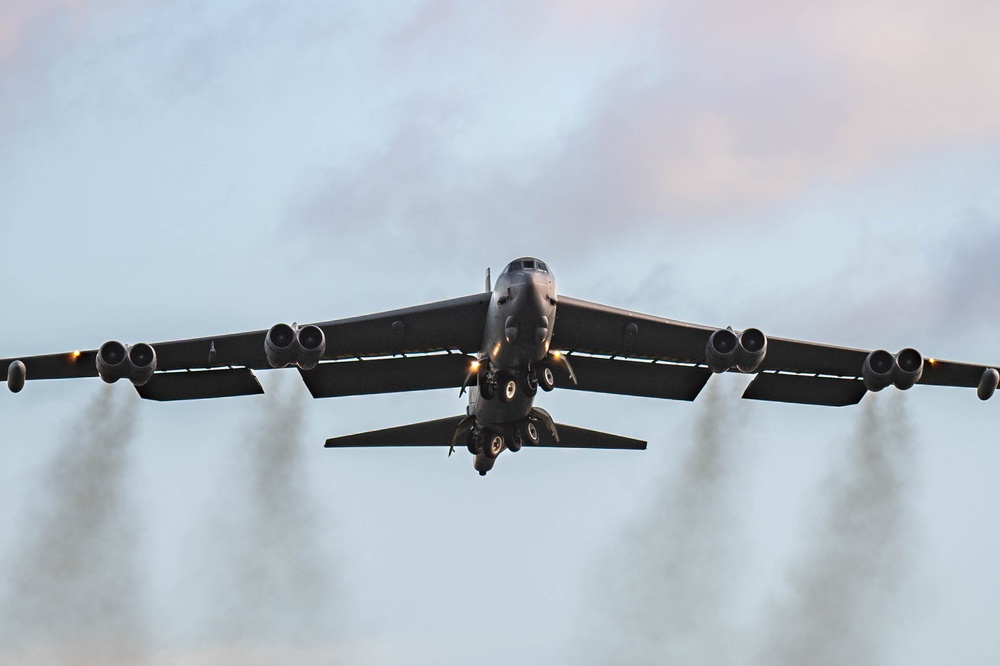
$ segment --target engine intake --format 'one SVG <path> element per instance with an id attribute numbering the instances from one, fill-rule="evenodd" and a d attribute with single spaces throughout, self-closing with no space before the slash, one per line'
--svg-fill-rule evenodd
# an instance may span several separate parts
<path id="1" fill-rule="evenodd" d="M 114 383 L 123 377 L 128 379 L 136 386 L 141 386 L 147 383 L 155 372 L 157 360 L 155 350 L 152 346 L 145 343 L 140 343 L 129 346 L 113 340 L 105 343 L 99 348 L 96 360 L 97 371 L 102 380 L 108 383 Z"/>
<path id="2" fill-rule="evenodd" d="M 156 368 L 156 355 L 153 347 L 145 343 L 138 343 L 130 348 L 128 354 L 128 371 L 127 375 L 134 386 L 141 386 L 147 383 L 151 379 Z"/>
<path id="3" fill-rule="evenodd" d="M 735 365 L 739 344 L 736 334 L 730 329 L 719 329 L 712 333 L 707 343 L 706 350 L 706 361 L 709 368 L 715 373 L 722 373 L 727 371 Z"/>
<path id="4" fill-rule="evenodd" d="M 765 358 L 767 347 L 767 338 L 759 329 L 750 328 L 741 332 L 739 336 L 739 348 L 737 354 L 737 367 L 741 372 L 748 373 L 755 372 Z"/>
<path id="5" fill-rule="evenodd" d="M 301 369 L 306 370 L 314 368 L 322 357 L 325 350 L 325 336 L 322 330 L 318 326 L 312 325 L 308 325 L 299 329 L 296 337 L 300 352 L 297 360 L 297 364 Z"/>
<path id="6" fill-rule="evenodd" d="M 325 351 L 325 336 L 321 328 L 312 324 L 301 327 L 280 323 L 271 327 L 265 339 L 265 352 L 269 365 L 273 368 L 282 368 L 294 364 L 304 370 L 315 368 Z"/>
<path id="7" fill-rule="evenodd" d="M 893 384 L 897 389 L 906 390 L 912 387 L 921 378 L 923 369 L 923 356 L 916 350 L 911 348 L 907 348 L 900 351 L 895 357 L 892 372 L 892 380 Z"/>
<path id="8" fill-rule="evenodd" d="M 879 392 L 891 384 L 895 359 L 890 353 L 884 350 L 877 350 L 872 352 L 866 357 L 862 370 L 862 376 L 866 389 L 873 392 Z"/>

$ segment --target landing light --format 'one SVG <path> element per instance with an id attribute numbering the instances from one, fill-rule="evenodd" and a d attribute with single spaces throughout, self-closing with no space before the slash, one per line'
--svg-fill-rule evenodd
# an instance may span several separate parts
<path id="1" fill-rule="evenodd" d="M 478 372 L 480 368 L 480 362 L 478 361 L 473 361 L 471 365 L 471 370 L 474 372 Z"/>
<path id="2" fill-rule="evenodd" d="M 70 354 L 71 360 L 75 362 L 81 355 L 81 351 L 75 351 Z"/>
<path id="3" fill-rule="evenodd" d="M 926 361 L 928 364 L 932 365 L 936 363 L 936 359 L 930 358 L 926 359 Z"/>
<path id="4" fill-rule="evenodd" d="M 551 352 L 554 359 L 558 360 L 562 356 L 562 352 L 560 351 Z"/>

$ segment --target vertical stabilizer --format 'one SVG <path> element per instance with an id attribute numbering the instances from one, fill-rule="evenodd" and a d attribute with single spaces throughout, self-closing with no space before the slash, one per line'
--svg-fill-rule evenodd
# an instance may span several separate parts
<path id="1" fill-rule="evenodd" d="M 492 292 L 491 279 L 490 268 L 488 267 L 486 271 L 485 282 L 485 292 Z"/>

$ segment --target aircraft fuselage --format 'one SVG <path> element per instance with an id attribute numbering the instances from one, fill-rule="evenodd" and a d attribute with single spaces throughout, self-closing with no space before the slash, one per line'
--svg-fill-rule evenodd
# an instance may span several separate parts
<path id="1" fill-rule="evenodd" d="M 531 385 L 537 386 L 536 373 L 548 356 L 552 337 L 557 302 L 554 278 L 543 262 L 528 257 L 511 263 L 497 279 L 488 309 L 486 327 L 479 357 L 481 368 L 476 385 L 471 388 L 469 412 L 485 430 L 505 436 L 507 447 L 519 423 L 525 423 L 532 411 L 535 392 Z M 492 382 L 493 389 L 482 390 L 484 382 Z M 504 394 L 506 385 L 511 382 L 515 388 Z M 477 456 L 477 469 L 482 465 Z"/>

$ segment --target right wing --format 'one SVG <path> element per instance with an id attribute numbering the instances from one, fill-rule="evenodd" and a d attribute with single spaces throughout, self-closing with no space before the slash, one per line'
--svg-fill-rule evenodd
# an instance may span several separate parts
<path id="1" fill-rule="evenodd" d="M 453 356 L 464 359 L 463 354 L 478 352 L 484 331 L 490 294 L 482 293 L 464 297 L 364 316 L 318 323 L 326 338 L 325 361 L 436 352 L 462 352 Z M 157 360 L 156 371 L 150 381 L 140 389 L 140 394 L 150 399 L 167 400 L 243 395 L 262 392 L 251 371 L 270 368 L 264 351 L 265 329 L 250 332 L 154 343 Z M 85 377 L 97 377 L 96 363 L 97 349 L 27 357 L 16 357 L 0 360 L 0 370 L 6 371 L 12 362 L 19 360 L 25 365 L 27 380 Z M 418 363 L 400 363 L 392 369 L 400 387 L 392 390 L 413 390 L 438 387 L 421 384 L 420 376 L 430 366 Z M 455 359 L 434 364 L 429 381 L 444 386 L 460 386 L 451 377 Z M 329 388 L 323 389 L 322 375 L 348 371 L 341 369 L 337 371 L 320 370 L 315 383 L 319 392 L 329 392 Z M 372 392 L 361 385 L 359 392 Z M 178 374 L 174 371 L 199 371 Z M 211 377 L 190 377 L 197 374 Z"/>
<path id="2" fill-rule="evenodd" d="M 551 348 L 570 354 L 578 385 L 570 382 L 568 367 L 562 367 L 562 387 L 611 393 L 691 400 L 699 393 L 711 375 L 706 364 L 706 348 L 710 337 L 717 328 L 676 321 L 561 296 L 558 301 Z M 862 367 L 871 351 L 768 336 L 766 353 L 743 397 L 751 399 L 837 406 L 855 404 L 867 393 L 862 378 Z M 979 386 L 990 366 L 926 359 L 918 384 L 975 388 Z"/>

